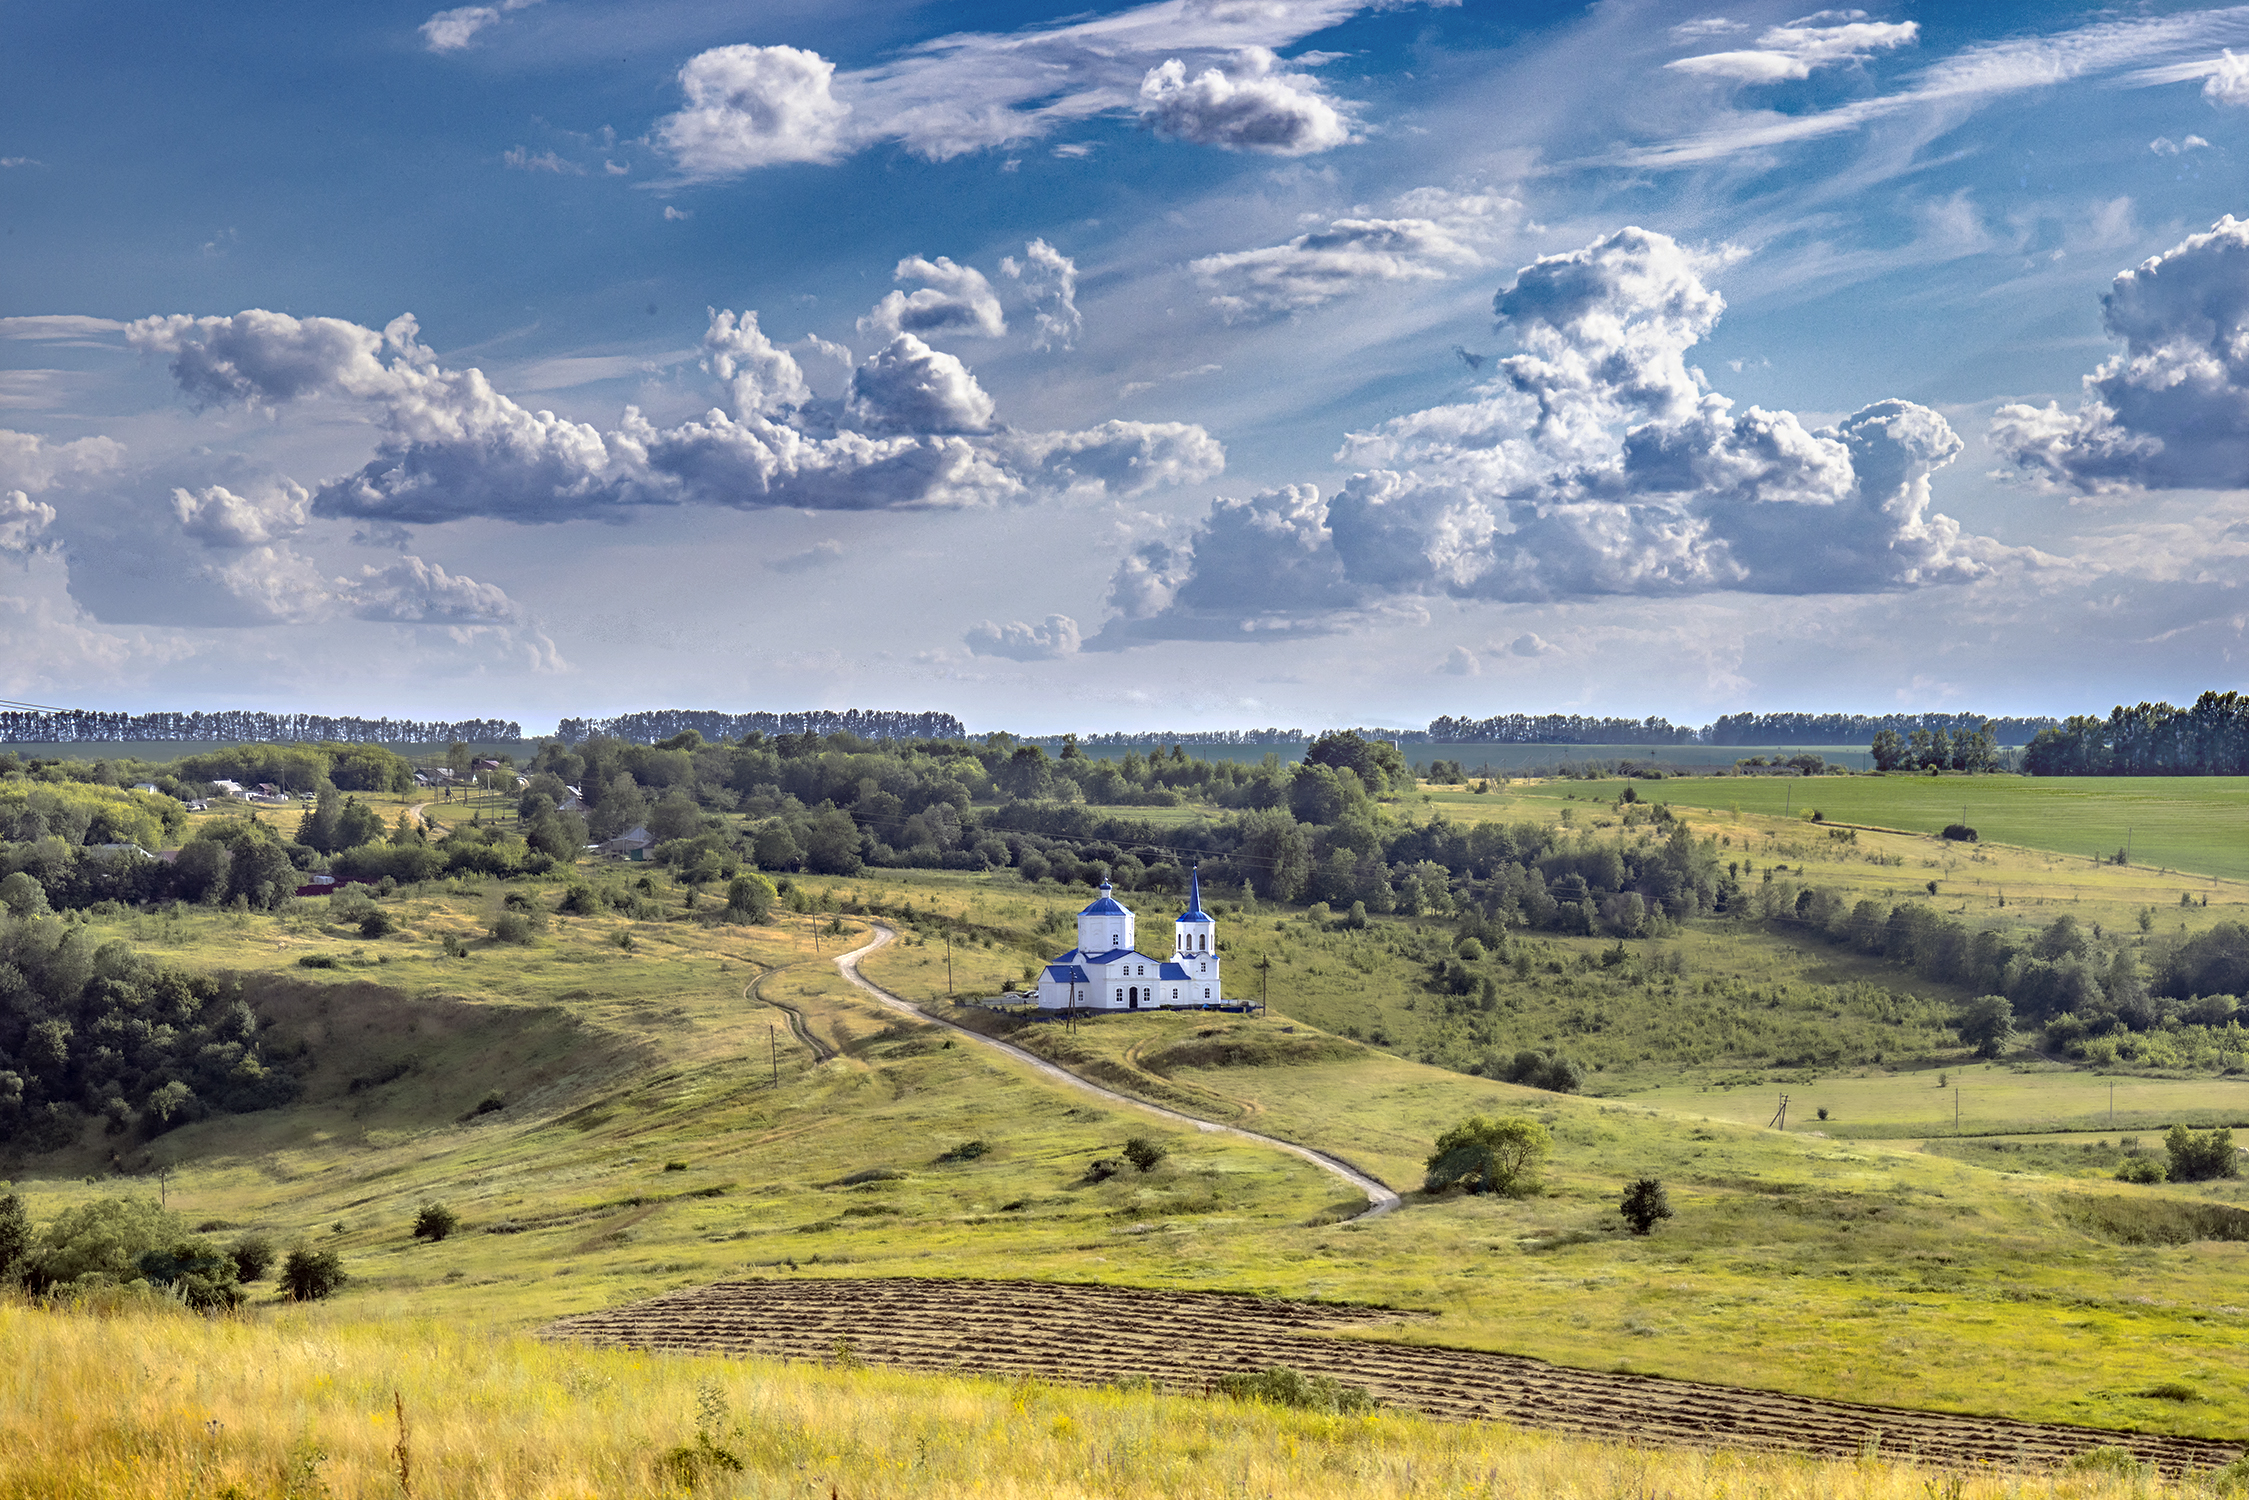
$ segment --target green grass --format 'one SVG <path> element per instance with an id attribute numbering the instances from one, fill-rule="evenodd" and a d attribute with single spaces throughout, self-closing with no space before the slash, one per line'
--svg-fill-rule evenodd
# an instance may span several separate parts
<path id="1" fill-rule="evenodd" d="M 2142 866 L 2237 879 L 2249 878 L 2249 842 L 2240 835 L 2249 811 L 2249 777 L 2128 777 L 1914 776 L 1799 777 L 1682 777 L 1634 785 L 1647 800 L 1769 816 L 1818 810 L 1831 822 L 1858 823 L 1929 834 L 1963 820 L 1984 840 L 2056 852 L 2079 860 L 2108 859 L 2129 842 L 2133 861 Z M 1524 797 L 1551 802 L 1574 794 L 1614 798 L 1622 784 L 1553 782 L 1515 789 Z"/>

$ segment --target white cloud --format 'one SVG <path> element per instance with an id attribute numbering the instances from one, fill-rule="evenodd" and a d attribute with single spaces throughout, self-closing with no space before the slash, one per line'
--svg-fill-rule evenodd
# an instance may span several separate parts
<path id="1" fill-rule="evenodd" d="M 2238 57 L 2229 49 L 2224 49 L 2204 84 L 2203 95 L 2214 104 L 2249 105 L 2249 56 Z"/>
<path id="2" fill-rule="evenodd" d="M 1441 280 L 1480 263 L 1475 252 L 1437 223 L 1427 219 L 1346 219 L 1275 246 L 1206 256 L 1191 263 L 1191 269 L 1213 293 L 1209 301 L 1231 321 L 1299 313 L 1382 282 Z"/>
<path id="3" fill-rule="evenodd" d="M 2137 489 L 2249 488 L 2249 223 L 2229 217 L 2117 276 L 2103 302 L 2105 328 L 2126 347 L 2083 378 L 2083 395 L 2075 412 L 2017 404 L 2000 407 L 1992 422 L 1991 442 L 2016 470 L 2039 484 L 2091 494 Z"/>
<path id="4" fill-rule="evenodd" d="M 551 149 L 536 155 L 531 154 L 526 147 L 520 145 L 503 152 L 502 163 L 511 169 L 548 172 L 558 175 L 586 175 L 586 170 L 582 165 L 562 158 Z"/>
<path id="5" fill-rule="evenodd" d="M 373 459 L 358 471 L 315 488 L 312 514 L 395 524 L 425 524 L 479 515 L 532 523 L 627 515 L 634 507 L 700 504 L 750 509 L 777 506 L 854 510 L 996 504 L 1071 491 L 1120 494 L 1207 478 L 1223 469 L 1223 451 L 1199 426 L 1111 421 L 1077 432 L 1025 432 L 999 426 L 990 398 L 961 361 L 903 333 L 856 368 L 845 399 L 812 400 L 793 356 L 769 343 L 751 315 L 713 314 L 705 342 L 705 367 L 726 386 L 735 406 L 662 430 L 629 407 L 611 431 L 525 408 L 495 389 L 480 369 L 443 369 L 408 315 L 395 320 L 380 335 L 352 323 L 251 310 L 227 318 L 153 317 L 132 324 L 127 338 L 146 353 L 170 356 L 175 382 L 195 403 L 278 407 L 297 400 L 353 400 L 373 405 L 385 428 Z"/>
<path id="6" fill-rule="evenodd" d="M 57 512 L 52 505 L 34 501 L 21 488 L 0 493 L 0 554 L 21 554 L 29 552 L 55 520 Z"/>
<path id="7" fill-rule="evenodd" d="M 36 494 L 66 481 L 114 469 L 123 457 L 124 446 L 106 437 L 93 437 L 57 444 L 39 435 L 0 428 L 0 489 L 19 489 Z"/>
<path id="8" fill-rule="evenodd" d="M 468 6 L 441 11 L 428 18 L 418 29 L 429 51 L 440 53 L 462 50 L 467 47 L 478 32 L 500 20 L 503 14 L 526 8 L 539 0 L 498 0 L 497 4 Z"/>
<path id="9" fill-rule="evenodd" d="M 1268 55 L 1372 7 L 1367 0 L 1249 0 L 1155 0 L 1116 13 L 1009 32 L 957 32 L 917 44 L 884 63 L 843 73 L 815 54 L 785 48 L 725 47 L 698 55 L 680 73 L 688 107 L 658 123 L 656 137 L 688 180 L 717 180 L 779 162 L 825 162 L 888 141 L 930 161 L 1037 140 L 1095 119 L 1159 114 L 1161 128 L 1224 147 L 1294 154 L 1341 144 L 1350 136 L 1343 112 L 1306 76 L 1273 72 Z M 1166 64 L 1178 65 L 1177 87 L 1159 76 L 1150 99 L 1141 90 Z"/>
<path id="10" fill-rule="evenodd" d="M 2166 137 L 2157 137 L 2149 143 L 2150 152 L 2159 156 L 2178 156 L 2196 150 L 2209 148 L 2210 143 L 2200 136 L 2189 134 L 2182 141 L 2174 142 Z"/>
<path id="11" fill-rule="evenodd" d="M 1075 302 L 1077 271 L 1074 261 L 1040 238 L 1027 243 L 1024 261 L 1004 256 L 1000 264 L 1003 276 L 1017 282 L 1034 310 L 1035 349 L 1072 349 L 1084 323 Z"/>
<path id="12" fill-rule="evenodd" d="M 806 571 L 839 563 L 845 558 L 845 548 L 840 541 L 828 539 L 802 551 L 769 560 L 765 565 L 772 571 L 787 573 Z"/>
<path id="13" fill-rule="evenodd" d="M 209 547 L 249 547 L 268 543 L 301 530 L 307 518 L 310 495 L 302 487 L 285 480 L 254 497 L 241 496 L 218 484 L 196 491 L 175 487 L 171 493 L 171 506 L 185 534 Z"/>
<path id="14" fill-rule="evenodd" d="M 1765 83 L 1808 78 L 1814 70 L 1840 64 L 1862 62 L 1875 53 L 1914 43 L 1918 37 L 1918 23 L 1883 23 L 1867 21 L 1863 11 L 1825 12 L 1787 25 L 1771 27 L 1759 36 L 1754 48 L 1680 58 L 1666 65 L 1673 70 L 1745 83 Z"/>
<path id="15" fill-rule="evenodd" d="M 990 338 L 1003 336 L 1007 331 L 1002 306 L 986 278 L 972 267 L 959 265 L 943 255 L 933 260 L 917 255 L 899 261 L 893 279 L 926 283 L 910 295 L 892 290 L 857 324 L 861 333 L 888 338 L 904 333 L 927 336 L 951 334 Z"/>
<path id="16" fill-rule="evenodd" d="M 655 135 L 687 180 L 723 179 L 779 163 L 830 163 L 849 151 L 842 132 L 852 107 L 832 96 L 834 65 L 814 52 L 785 46 L 734 45 L 706 51 L 689 60 L 678 75 L 688 108 L 660 120 Z"/>
<path id="17" fill-rule="evenodd" d="M 1509 642 L 1506 648 L 1509 653 L 1518 657 L 1533 658 L 1560 653 L 1561 649 L 1537 634 L 1526 632 Z"/>
<path id="18" fill-rule="evenodd" d="M 112 342 L 100 336 L 122 333 L 127 325 L 121 321 L 90 316 L 61 314 L 0 317 L 0 338 L 59 343 L 69 346 L 112 348 Z"/>
<path id="19" fill-rule="evenodd" d="M 1225 149 L 1294 156 L 1329 150 L 1351 140 L 1350 124 L 1322 94 L 1317 81 L 1305 75 L 1281 73 L 1271 50 L 1249 47 L 1223 67 L 1211 66 L 1189 78 L 1184 62 L 1171 58 L 1146 73 L 1140 88 L 1140 114 L 1160 137 Z"/>
<path id="20" fill-rule="evenodd" d="M 1148 544 L 1124 559 L 1111 585 L 1114 620 L 1092 644 L 1330 629 L 1406 600 L 1443 596 L 1509 602 L 1610 595 L 1869 593 L 1965 581 L 1988 572 L 2001 550 L 1930 511 L 1930 474 L 1955 458 L 1962 445 L 1940 414 L 1906 401 L 1879 401 L 1830 428 L 1807 429 L 1792 413 L 1743 408 L 1709 390 L 1683 357 L 1714 325 L 1725 304 L 1701 277 L 1711 260 L 1651 231 L 1629 228 L 1523 268 L 1493 306 L 1525 350 L 1502 360 L 1475 401 L 1415 412 L 1349 438 L 1340 457 L 1364 465 L 1331 500 L 1307 485 L 1217 504 L 1186 541 Z"/>
<path id="21" fill-rule="evenodd" d="M 1058 659 L 1076 655 L 1080 647 L 1080 631 L 1076 621 L 1067 615 L 1050 614 L 1042 625 L 1035 626 L 1018 621 L 1001 626 L 987 620 L 965 633 L 964 641 L 973 654 L 1003 657 L 1021 661 Z"/>
<path id="22" fill-rule="evenodd" d="M 1458 676 L 1480 676 L 1482 669 L 1481 661 L 1475 652 L 1464 646 L 1453 646 L 1436 670 L 1444 674 Z"/>
<path id="23" fill-rule="evenodd" d="M 257 547 L 228 563 L 207 568 L 204 575 L 219 586 L 247 613 L 247 623 L 309 623 L 343 617 L 383 623 L 463 626 L 512 624 L 520 619 L 520 611 L 501 588 L 448 572 L 441 566 L 410 555 L 381 568 L 363 567 L 354 575 L 325 577 L 314 561 L 285 544 Z"/>

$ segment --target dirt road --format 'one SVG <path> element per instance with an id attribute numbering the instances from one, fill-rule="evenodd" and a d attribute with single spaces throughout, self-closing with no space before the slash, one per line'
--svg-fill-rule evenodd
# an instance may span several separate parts
<path id="1" fill-rule="evenodd" d="M 937 1025 L 1024 1063 L 1051 1080 L 1114 1103 L 1132 1107 L 1178 1123 L 1191 1125 L 1203 1133 L 1224 1135 L 1288 1152 L 1345 1181 L 1368 1198 L 1368 1207 L 1353 1218 L 1371 1220 L 1399 1208 L 1400 1196 L 1385 1184 L 1336 1157 L 1288 1141 L 1204 1119 L 1105 1088 L 1024 1049 L 934 1017 L 862 976 L 856 967 L 858 959 L 895 939 L 895 931 L 880 923 L 872 924 L 877 935 L 868 943 L 835 959 L 844 977 L 885 1006 L 927 1023 Z"/>

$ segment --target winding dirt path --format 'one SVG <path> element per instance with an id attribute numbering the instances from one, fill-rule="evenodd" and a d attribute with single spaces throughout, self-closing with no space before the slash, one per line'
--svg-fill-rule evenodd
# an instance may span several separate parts
<path id="1" fill-rule="evenodd" d="M 877 935 L 869 942 L 834 959 L 843 977 L 886 1007 L 928 1024 L 937 1025 L 1024 1063 L 1048 1079 L 1112 1103 L 1128 1106 L 1179 1123 L 1190 1125 L 1202 1133 L 1222 1135 L 1288 1152 L 1335 1176 L 1366 1196 L 1369 1206 L 1353 1219 L 1373 1219 L 1400 1207 L 1399 1195 L 1380 1181 L 1340 1159 L 1293 1142 L 1201 1118 L 1106 1088 L 1027 1050 L 930 1015 L 908 1001 L 876 985 L 858 972 L 857 960 L 894 940 L 896 931 L 879 922 L 870 924 Z"/>
<path id="2" fill-rule="evenodd" d="M 813 1034 L 801 1010 L 792 1004 L 762 996 L 762 987 L 766 980 L 781 972 L 779 968 L 765 970 L 748 988 L 748 997 L 754 1001 L 777 1008 L 785 1013 L 794 1036 L 812 1052 L 815 1065 L 828 1061 L 838 1055 L 836 1049 Z"/>

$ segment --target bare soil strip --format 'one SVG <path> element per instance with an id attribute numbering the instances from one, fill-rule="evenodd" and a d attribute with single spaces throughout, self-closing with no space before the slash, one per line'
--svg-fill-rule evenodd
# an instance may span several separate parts
<path id="1" fill-rule="evenodd" d="M 1400 1207 L 1400 1196 L 1385 1184 L 1338 1157 L 1293 1142 L 1201 1118 L 1104 1087 L 1034 1053 L 933 1016 L 860 975 L 856 960 L 893 940 L 895 930 L 874 922 L 875 935 L 869 942 L 835 959 L 842 976 L 886 1007 L 928 1024 L 941 1026 L 974 1043 L 999 1051 L 1027 1064 L 1047 1078 L 1112 1102 L 1143 1110 L 1210 1134 L 1221 1134 L 1286 1151 L 1343 1180 L 1368 1198 L 1367 1207 L 1352 1219 L 1374 1219 Z"/>
<path id="2" fill-rule="evenodd" d="M 1662 1378 L 1570 1369 L 1503 1354 L 1379 1341 L 1366 1333 L 1428 1316 L 1410 1311 L 1206 1293 L 1051 1283 L 903 1278 L 750 1280 L 687 1289 L 609 1311 L 561 1319 L 544 1330 L 545 1337 L 655 1350 L 726 1353 L 796 1361 L 873 1364 L 922 1371 L 1038 1379 L 1066 1386 L 1145 1380 L 1175 1391 L 1199 1392 L 1225 1373 L 1283 1366 L 1364 1387 L 1388 1404 L 1454 1420 L 1482 1420 L 1652 1445 L 1798 1452 L 1845 1459 L 1872 1452 L 1952 1466 L 2051 1467 L 2094 1447 L 2119 1447 L 2172 1473 L 2222 1466 L 2244 1450 L 2230 1443 L 1855 1404 Z"/>

